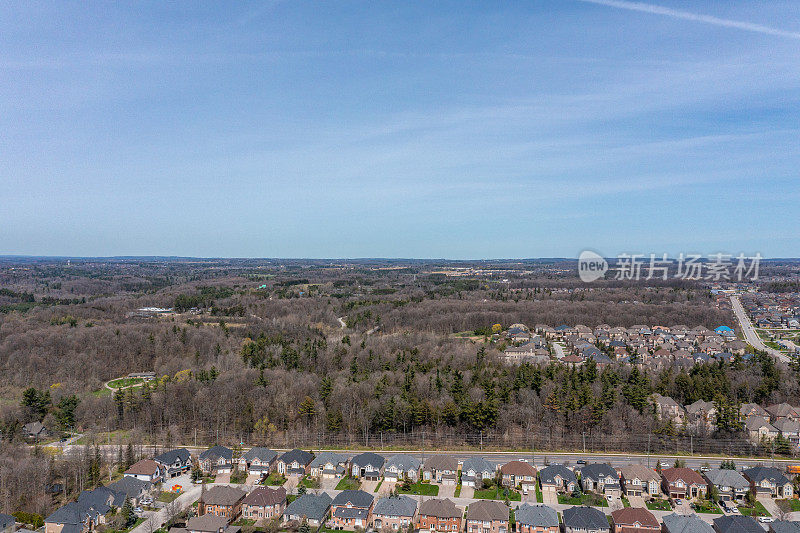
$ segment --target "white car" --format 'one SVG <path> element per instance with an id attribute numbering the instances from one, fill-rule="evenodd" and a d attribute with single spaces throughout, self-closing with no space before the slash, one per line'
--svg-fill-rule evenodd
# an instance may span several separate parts
<path id="1" fill-rule="evenodd" d="M 734 506 L 730 506 L 729 509 L 730 512 L 735 514 L 738 513 L 739 513 L 738 507 Z"/>
<path id="2" fill-rule="evenodd" d="M 765 516 L 762 516 L 758 518 L 758 521 L 762 523 L 772 523 L 774 522 L 774 518 Z"/>
<path id="3" fill-rule="evenodd" d="M 668 468 L 670 468 L 670 464 L 666 462 L 660 462 L 659 466 L 663 469 Z"/>

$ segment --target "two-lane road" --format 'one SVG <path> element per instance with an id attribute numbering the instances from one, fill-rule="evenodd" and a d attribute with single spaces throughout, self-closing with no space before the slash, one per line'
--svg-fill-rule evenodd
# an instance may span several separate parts
<path id="1" fill-rule="evenodd" d="M 763 350 L 774 357 L 784 362 L 791 362 L 791 358 L 785 354 L 779 351 L 766 346 L 755 329 L 742 304 L 738 295 L 731 295 L 731 302 L 734 313 L 739 323 L 746 340 L 750 345 L 759 350 Z"/>

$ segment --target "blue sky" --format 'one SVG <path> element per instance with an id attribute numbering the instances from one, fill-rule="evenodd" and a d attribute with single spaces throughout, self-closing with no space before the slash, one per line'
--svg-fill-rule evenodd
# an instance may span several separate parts
<path id="1" fill-rule="evenodd" d="M 587 247 L 611 256 L 618 253 L 756 253 L 771 257 L 800 257 L 800 13 L 795 2 L 559 2 L 343 2 L 169 3 L 7 2 L 0 10 L 0 254 L 480 258 L 576 256 Z"/>

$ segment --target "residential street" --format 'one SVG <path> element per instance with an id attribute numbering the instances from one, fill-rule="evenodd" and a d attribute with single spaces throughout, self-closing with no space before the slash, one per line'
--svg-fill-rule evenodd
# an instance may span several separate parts
<path id="1" fill-rule="evenodd" d="M 745 336 L 745 340 L 756 349 L 765 351 L 780 360 L 786 362 L 791 362 L 791 359 L 785 354 L 779 351 L 766 346 L 757 333 L 740 300 L 739 296 L 733 294 L 730 298 L 733 310 L 743 332 Z"/>

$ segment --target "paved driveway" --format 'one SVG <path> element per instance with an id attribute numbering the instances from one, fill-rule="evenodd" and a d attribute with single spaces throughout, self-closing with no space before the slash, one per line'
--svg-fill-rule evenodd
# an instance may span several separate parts
<path id="1" fill-rule="evenodd" d="M 470 499 L 474 498 L 474 487 L 462 486 L 461 492 L 460 495 L 461 498 Z"/>
<path id="2" fill-rule="evenodd" d="M 150 533 L 164 525 L 167 519 L 168 509 L 162 509 L 153 513 L 142 523 L 131 531 L 131 533 Z M 185 492 L 176 498 L 177 508 L 181 511 L 189 507 L 192 503 L 198 499 L 201 489 L 201 485 L 192 485 L 188 487 L 184 486 Z"/>
<path id="3" fill-rule="evenodd" d="M 378 481 L 366 480 L 362 480 L 361 486 L 361 490 L 368 493 L 374 493 L 376 487 L 378 483 Z"/>
<path id="4" fill-rule="evenodd" d="M 228 474 L 217 474 L 215 478 L 215 483 L 224 484 L 229 484 L 230 482 L 231 474 L 227 473 Z"/>
<path id="5" fill-rule="evenodd" d="M 453 499 L 456 485 L 448 485 L 440 484 L 439 487 L 438 498 L 448 498 Z M 463 492 L 460 497 L 464 497 Z"/>
<path id="6" fill-rule="evenodd" d="M 628 495 L 627 497 L 631 507 L 636 508 L 645 508 L 646 506 L 645 500 L 642 496 L 632 495 Z"/>
<path id="7" fill-rule="evenodd" d="M 387 496 L 392 492 L 396 485 L 396 482 L 384 480 L 379 489 L 378 490 L 378 494 L 380 497 Z"/>
<path id="8" fill-rule="evenodd" d="M 321 489 L 326 490 L 334 490 L 341 478 L 323 478 L 321 481 Z"/>
<path id="9" fill-rule="evenodd" d="M 542 492 L 543 503 L 549 505 L 554 505 L 558 504 L 558 495 L 557 491 L 546 490 Z"/>
<path id="10" fill-rule="evenodd" d="M 610 511 L 621 509 L 625 506 L 624 505 L 619 497 L 615 497 L 607 496 L 606 498 L 608 502 L 608 507 Z"/>
<path id="11" fill-rule="evenodd" d="M 780 516 L 780 510 L 773 498 L 768 497 L 760 496 L 762 497 L 757 497 L 757 501 L 761 502 L 769 513 L 774 517 Z"/>

